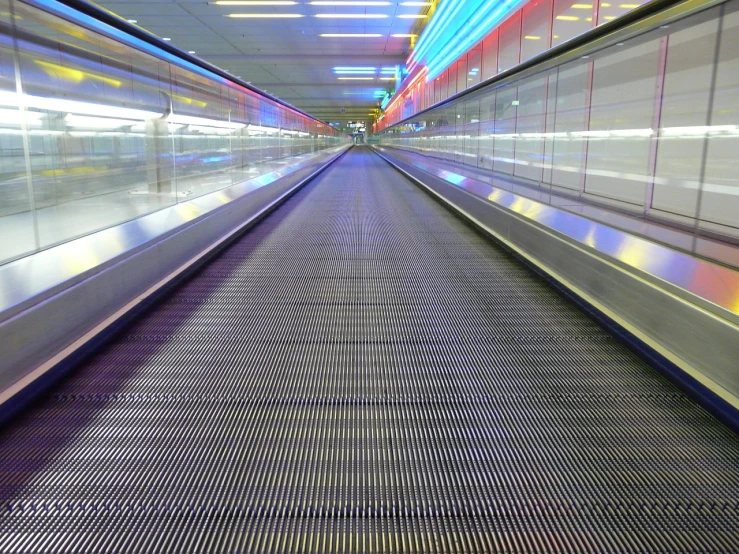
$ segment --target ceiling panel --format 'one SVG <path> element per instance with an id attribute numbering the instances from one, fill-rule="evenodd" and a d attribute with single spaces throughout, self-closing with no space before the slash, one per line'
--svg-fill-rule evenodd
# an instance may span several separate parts
<path id="1" fill-rule="evenodd" d="M 139 26 L 158 36 L 170 38 L 172 44 L 186 51 L 193 51 L 202 58 L 324 120 L 341 121 L 352 119 L 378 105 L 375 93 L 388 87 L 388 81 L 340 81 L 331 69 L 336 66 L 364 66 L 377 67 L 403 64 L 410 50 L 409 38 L 393 38 L 391 34 L 420 33 L 426 20 L 400 18 L 399 15 L 426 14 L 430 8 L 401 6 L 398 1 L 386 6 L 368 7 L 346 6 L 316 6 L 300 1 L 292 6 L 220 6 L 200 0 L 139 0 L 117 1 L 97 0 L 98 4 L 126 19 L 134 19 Z M 291 19 L 259 19 L 226 17 L 233 13 L 298 14 L 302 17 Z M 388 17 L 374 19 L 337 19 L 315 17 L 320 14 L 384 15 Z M 328 38 L 319 36 L 326 33 L 373 33 L 382 35 L 377 38 Z"/>

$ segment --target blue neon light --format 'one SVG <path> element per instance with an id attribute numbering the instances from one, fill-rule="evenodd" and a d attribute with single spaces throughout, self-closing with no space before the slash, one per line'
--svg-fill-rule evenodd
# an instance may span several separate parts
<path id="1" fill-rule="evenodd" d="M 440 4 L 425 32 L 421 36 L 415 50 L 412 55 L 413 63 L 409 68 L 413 69 L 416 63 L 423 63 L 435 57 L 437 52 L 448 42 L 458 34 L 460 28 L 469 18 L 478 13 L 483 0 L 463 0 Z"/>
<path id="2" fill-rule="evenodd" d="M 453 184 L 458 185 L 462 184 L 467 178 L 463 176 L 452 172 L 444 171 L 443 174 L 443 178 L 447 181 Z"/>
<path id="3" fill-rule="evenodd" d="M 433 79 L 438 75 L 465 51 L 482 37 L 492 28 L 506 17 L 521 4 L 523 0 L 489 0 L 454 36 L 441 47 L 436 55 L 427 62 L 428 70 L 427 81 Z"/>
<path id="4" fill-rule="evenodd" d="M 464 32 L 463 27 L 471 18 L 479 18 L 486 7 L 483 0 L 477 0 L 470 2 L 464 2 L 463 6 L 457 11 L 453 18 L 448 24 L 445 29 L 427 50 L 424 56 L 424 60 L 427 64 L 438 56 L 441 51 L 451 42 L 455 41 L 463 37 Z M 497 1 L 495 0 L 488 0 L 488 3 Z"/>

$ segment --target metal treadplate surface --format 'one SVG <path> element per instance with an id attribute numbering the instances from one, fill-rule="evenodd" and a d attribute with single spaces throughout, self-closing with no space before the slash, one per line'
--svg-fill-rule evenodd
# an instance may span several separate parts
<path id="1" fill-rule="evenodd" d="M 739 552 L 739 438 L 539 280 L 440 206 L 368 150 L 357 147 L 155 308 L 0 435 L 0 552 L 230 553 L 235 552 L 456 552 Z"/>

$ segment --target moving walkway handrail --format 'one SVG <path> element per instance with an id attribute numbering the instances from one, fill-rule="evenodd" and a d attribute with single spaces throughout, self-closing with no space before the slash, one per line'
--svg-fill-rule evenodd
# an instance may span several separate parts
<path id="1" fill-rule="evenodd" d="M 502 86 L 512 79 L 518 80 L 576 59 L 616 43 L 693 14 L 727 2 L 729 0 L 653 0 L 636 8 L 613 20 L 606 22 L 570 39 L 508 69 L 486 79 L 468 88 L 415 113 L 411 116 L 389 125 L 377 134 L 418 119 L 422 115 L 494 85 Z"/>

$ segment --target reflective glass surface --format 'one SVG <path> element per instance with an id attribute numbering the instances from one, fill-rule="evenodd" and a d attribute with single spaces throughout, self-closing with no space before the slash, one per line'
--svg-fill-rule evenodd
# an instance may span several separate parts
<path id="1" fill-rule="evenodd" d="M 739 0 L 734 0 L 665 25 L 656 25 L 638 35 L 525 78 L 512 77 L 448 103 L 378 133 L 381 145 L 408 149 L 474 167 L 522 178 L 532 186 L 654 220 L 680 226 L 685 232 L 739 239 L 739 20 Z M 504 69 L 515 62 L 515 42 L 506 38 L 510 25 L 501 27 L 499 51 Z M 523 12 L 524 33 L 538 32 L 544 7 L 533 5 Z M 592 4 L 555 3 L 554 14 L 588 13 Z M 487 58 L 483 41 L 483 69 Z M 601 3 L 600 8 L 611 9 L 612 5 Z"/>
<path id="2" fill-rule="evenodd" d="M 294 163 L 297 158 L 312 155 L 343 142 L 331 128 L 237 84 L 182 66 L 16 0 L 0 0 L 0 237 L 0 264 L 151 212 L 273 171 L 275 162 Z"/>

